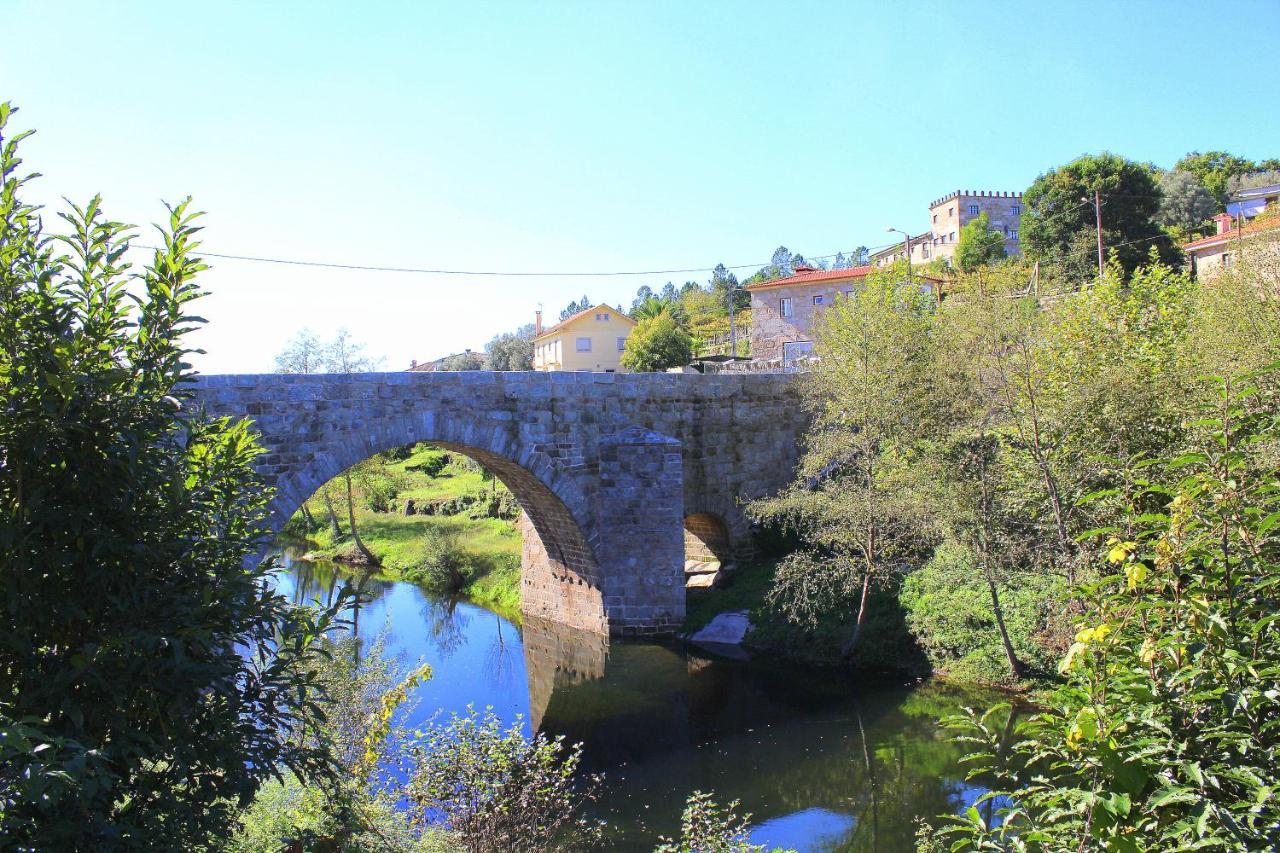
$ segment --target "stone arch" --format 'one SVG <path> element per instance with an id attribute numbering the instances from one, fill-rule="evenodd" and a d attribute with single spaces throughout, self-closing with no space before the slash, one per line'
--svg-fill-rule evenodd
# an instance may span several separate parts
<path id="1" fill-rule="evenodd" d="M 723 564 L 730 562 L 732 555 L 732 545 L 729 527 L 723 518 L 713 513 L 701 511 L 688 514 L 684 518 L 685 560 L 717 561 Z"/>
<path id="2" fill-rule="evenodd" d="M 609 632 L 602 591 L 602 573 L 586 532 L 591 526 L 588 501 L 574 481 L 561 476 L 548 454 L 517 443 L 508 431 L 476 419 L 435 411 L 428 411 L 357 429 L 335 429 L 323 444 L 326 450 L 299 464 L 279 480 L 272 508 L 272 524 L 276 530 L 321 486 L 346 469 L 379 452 L 422 441 L 471 457 L 494 473 L 512 493 L 522 510 L 519 526 L 522 537 L 521 606 L 524 613 L 599 633 Z"/>

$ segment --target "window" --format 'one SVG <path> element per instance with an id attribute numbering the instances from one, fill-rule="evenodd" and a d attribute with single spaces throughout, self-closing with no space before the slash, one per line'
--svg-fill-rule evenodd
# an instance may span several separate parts
<path id="1" fill-rule="evenodd" d="M 1015 204 L 1011 206 L 1011 212 L 1016 215 L 1021 213 L 1020 212 L 1021 209 L 1019 204 Z"/>
<path id="2" fill-rule="evenodd" d="M 1221 265 L 1225 267 L 1229 266 L 1232 258 L 1230 252 L 1224 252 L 1222 255 Z"/>
<path id="3" fill-rule="evenodd" d="M 932 214 L 932 221 L 935 225 L 936 224 L 938 218 L 936 214 Z"/>
<path id="4" fill-rule="evenodd" d="M 812 353 L 813 345 L 812 341 L 798 341 L 796 342 L 784 342 L 783 347 L 783 358 L 784 364 L 788 364 L 800 357 L 807 356 Z"/>
<path id="5" fill-rule="evenodd" d="M 625 349 L 626 337 L 619 337 L 616 339 L 617 351 L 622 353 Z"/>
<path id="6" fill-rule="evenodd" d="M 1008 235 L 1009 239 L 1014 240 L 1018 239 L 1018 233 L 1017 229 L 1008 229 Z"/>
<path id="7" fill-rule="evenodd" d="M 592 339 L 589 337 L 576 337 L 576 352 L 592 352 Z"/>
<path id="8" fill-rule="evenodd" d="M 923 259 L 928 259 L 930 256 L 930 251 L 928 245 L 921 245 L 921 251 Z"/>
<path id="9" fill-rule="evenodd" d="M 813 303 L 815 306 L 824 305 L 824 295 L 820 294 L 813 296 Z"/>
<path id="10" fill-rule="evenodd" d="M 850 299 L 854 298 L 856 294 L 856 290 L 851 289 L 843 291 L 845 296 Z"/>
<path id="11" fill-rule="evenodd" d="M 979 211 L 979 205 L 969 205 L 969 214 L 974 216 L 978 215 Z"/>
<path id="12" fill-rule="evenodd" d="M 955 242 L 957 237 L 956 232 L 951 232 L 950 237 L 950 242 L 954 243 Z"/>
<path id="13" fill-rule="evenodd" d="M 780 298 L 779 311 L 781 317 L 785 318 L 789 318 L 793 316 L 792 303 L 792 298 Z"/>
<path id="14" fill-rule="evenodd" d="M 952 219 L 955 215 L 955 211 L 954 207 L 950 207 L 949 209 L 948 207 L 948 217 Z"/>

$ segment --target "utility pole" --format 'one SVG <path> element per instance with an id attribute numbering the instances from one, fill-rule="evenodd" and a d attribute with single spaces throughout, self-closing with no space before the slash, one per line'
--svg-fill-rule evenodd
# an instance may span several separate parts
<path id="1" fill-rule="evenodd" d="M 736 358 L 737 354 L 736 349 L 736 312 L 735 308 L 737 284 L 735 283 L 728 288 L 728 308 L 730 323 L 730 356 Z"/>
<path id="2" fill-rule="evenodd" d="M 1097 249 L 1098 273 L 1100 279 L 1104 274 L 1104 251 L 1102 231 L 1102 222 L 1100 208 L 1100 194 L 1099 190 L 1095 189 L 1094 196 L 1092 200 L 1095 210 Z M 1087 196 L 1083 199 L 1087 202 L 1090 200 Z"/>

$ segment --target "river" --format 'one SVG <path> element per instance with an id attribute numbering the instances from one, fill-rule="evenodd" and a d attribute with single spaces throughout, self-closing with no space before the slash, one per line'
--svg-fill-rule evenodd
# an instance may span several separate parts
<path id="1" fill-rule="evenodd" d="M 595 812 L 612 826 L 609 850 L 652 850 L 658 836 L 676 834 L 684 799 L 693 790 L 712 791 L 721 803 L 737 799 L 753 816 L 753 842 L 805 851 L 912 851 L 916 818 L 967 809 L 984 790 L 966 781 L 958 760 L 963 751 L 938 728 L 937 719 L 966 705 L 987 705 L 998 696 L 938 682 L 919 685 L 869 684 L 851 674 L 762 659 L 734 660 L 686 644 L 612 641 L 547 623 L 518 624 L 473 604 L 434 597 L 415 585 L 367 576 L 360 581 L 369 600 L 353 616 L 366 650 L 382 635 L 382 650 L 406 664 L 430 663 L 434 676 L 415 691 L 409 726 L 418 726 L 437 715 L 489 706 L 500 718 L 584 744 L 584 766 L 606 778 Z M 296 560 L 287 548 L 278 587 L 296 601 L 329 600 L 353 577 L 328 563 Z"/>

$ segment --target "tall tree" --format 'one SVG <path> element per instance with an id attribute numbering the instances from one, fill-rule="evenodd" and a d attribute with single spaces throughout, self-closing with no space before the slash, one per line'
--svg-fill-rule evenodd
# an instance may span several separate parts
<path id="1" fill-rule="evenodd" d="M 1162 195 L 1158 216 L 1158 223 L 1183 235 L 1190 236 L 1206 230 L 1212 216 L 1221 209 L 1213 196 L 1202 184 L 1197 176 L 1190 172 L 1175 170 L 1161 173 L 1158 184 Z"/>
<path id="2" fill-rule="evenodd" d="M 1163 261 L 1170 263 L 1181 261 L 1180 250 L 1155 221 L 1161 198 L 1158 186 L 1149 168 L 1110 153 L 1086 155 L 1039 176 L 1023 196 L 1026 209 L 1022 216 L 1022 243 L 1029 258 L 1059 267 L 1071 282 L 1081 283 L 1098 275 L 1096 247 L 1095 192 L 1100 196 L 1104 244 L 1109 258 L 1113 253 L 1126 273 L 1145 262 L 1153 246 Z"/>
<path id="3" fill-rule="evenodd" d="M 591 308 L 594 304 L 589 300 L 588 296 L 584 294 L 579 301 L 571 301 L 560 313 L 559 320 L 563 321 L 576 314 Z"/>
<path id="4" fill-rule="evenodd" d="M 532 369 L 534 324 L 526 324 L 515 331 L 497 335 L 486 344 L 485 349 L 487 356 L 487 368 L 496 371 L 523 371 Z"/>
<path id="5" fill-rule="evenodd" d="M 309 329 L 303 328 L 296 333 L 294 337 L 286 343 L 285 347 L 276 357 L 276 372 L 291 374 L 308 374 L 322 372 L 328 360 L 327 346 L 320 341 L 316 334 Z"/>
<path id="6" fill-rule="evenodd" d="M 989 216 L 984 211 L 961 229 L 954 258 L 956 267 L 962 271 L 969 272 L 1003 259 L 1007 256 L 1004 244 L 1005 236 L 991 228 Z"/>
<path id="7" fill-rule="evenodd" d="M 641 320 L 628 336 L 621 359 L 621 366 L 629 372 L 654 372 L 688 364 L 692 357 L 692 339 L 688 331 L 678 324 L 670 311 L 662 310 L 655 316 Z"/>
<path id="8" fill-rule="evenodd" d="M 856 652 L 865 625 L 870 591 L 919 555 L 927 539 L 927 515 L 911 488 L 920 437 L 929 433 L 929 423 L 947 412 L 935 393 L 929 303 L 916 288 L 904 284 L 901 269 L 888 268 L 876 274 L 851 299 L 839 300 L 825 312 L 816 347 L 822 358 L 816 371 L 806 375 L 806 399 L 814 417 L 794 483 L 775 497 L 755 502 L 748 509 L 755 518 L 788 526 L 798 533 L 807 547 L 782 561 L 768 596 L 771 605 L 797 624 L 814 626 L 824 613 L 843 611 L 852 616 L 854 627 L 842 650 L 846 656 Z"/>
<path id="9" fill-rule="evenodd" d="M 1223 210 L 1229 195 L 1228 184 L 1231 178 L 1254 171 L 1259 167 L 1253 161 L 1222 151 L 1211 151 L 1207 152 L 1190 152 L 1179 160 L 1175 165 L 1175 170 L 1194 174 L 1203 186 L 1213 197 L 1217 205 L 1218 212 Z"/>
<path id="10" fill-rule="evenodd" d="M 203 322 L 189 312 L 200 290 L 196 216 L 185 202 L 171 208 L 157 248 L 140 270 L 127 263 L 133 228 L 105 218 L 98 197 L 64 215 L 70 234 L 58 242 L 43 233 L 39 209 L 23 201 L 17 142 L 3 135 L 13 108 L 0 102 L 0 412 L 0 612 L 5 613 L 0 643 L 0 833 L 5 848 L 36 850 L 202 849 L 227 831 L 237 802 L 247 802 L 265 781 L 285 771 L 337 781 L 315 714 L 316 641 L 332 616 L 292 608 L 271 582 L 274 563 L 253 560 L 263 543 L 270 492 L 253 468 L 260 450 L 248 425 L 204 417 L 193 400 L 186 334 Z"/>

